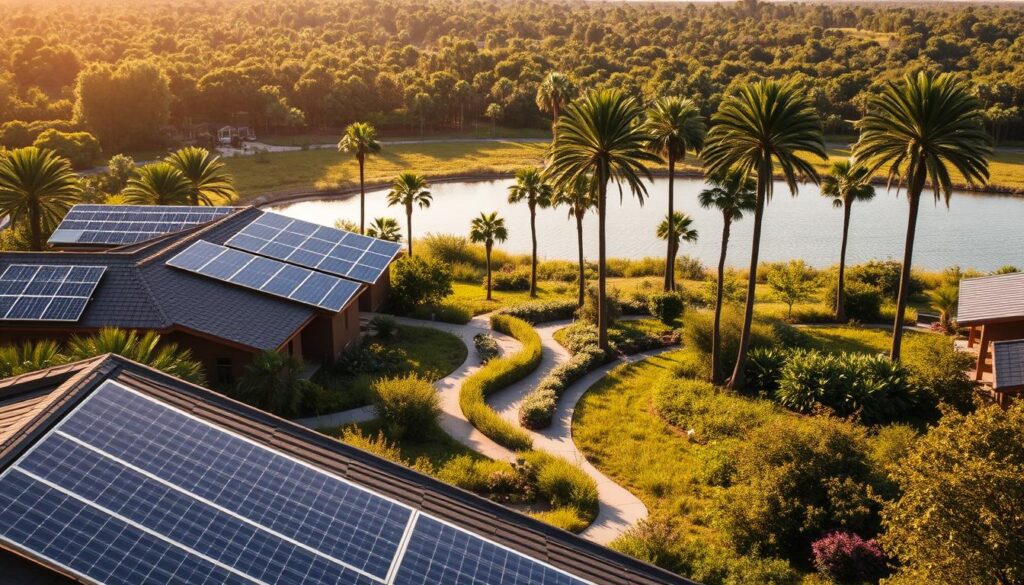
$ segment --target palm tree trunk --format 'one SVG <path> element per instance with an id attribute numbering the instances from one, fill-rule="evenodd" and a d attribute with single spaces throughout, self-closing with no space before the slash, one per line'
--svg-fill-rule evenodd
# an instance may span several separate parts
<path id="1" fill-rule="evenodd" d="M 675 158 L 674 154 L 670 152 L 668 158 L 668 171 L 669 175 L 668 196 L 668 253 L 666 263 L 665 273 L 664 292 L 675 290 L 673 245 L 675 241 L 674 236 L 673 214 L 674 212 L 674 188 Z"/>
<path id="2" fill-rule="evenodd" d="M 537 238 L 535 220 L 536 218 L 535 207 L 532 203 L 530 206 L 530 223 L 532 243 L 531 274 L 531 279 L 529 296 L 532 298 L 537 298 Z"/>
<path id="3" fill-rule="evenodd" d="M 745 365 L 749 346 L 756 287 L 756 275 L 758 263 L 760 241 L 767 186 L 767 182 L 773 177 L 763 162 L 758 171 L 756 203 L 754 222 L 752 248 L 743 325 L 737 358 L 733 373 L 728 386 L 731 390 L 743 390 L 745 386 Z"/>
<path id="4" fill-rule="evenodd" d="M 413 242 L 412 231 L 412 209 L 410 204 L 407 208 L 407 235 L 408 252 L 410 259 L 413 255 L 412 242 Z"/>
<path id="5" fill-rule="evenodd" d="M 897 305 L 890 356 L 892 361 L 898 362 L 900 358 L 904 319 L 909 293 L 914 241 L 916 234 L 916 224 L 919 210 L 920 196 L 926 179 L 926 167 L 918 161 L 918 169 L 908 189 L 909 213 L 906 239 Z"/>
<path id="6" fill-rule="evenodd" d="M 559 117 L 559 107 L 557 101 L 553 101 L 551 105 L 552 107 L 552 145 L 557 139 L 557 125 Z"/>
<path id="7" fill-rule="evenodd" d="M 725 216 L 720 257 L 718 268 L 716 300 L 712 336 L 712 384 L 720 385 L 722 381 L 720 347 L 720 329 L 722 309 L 724 294 L 724 278 L 728 241 L 730 236 L 731 218 Z"/>
<path id="8" fill-rule="evenodd" d="M 601 171 L 598 177 L 599 184 L 598 215 L 599 224 L 598 229 L 599 248 L 598 253 L 598 324 L 599 346 L 603 352 L 607 352 L 609 348 L 608 341 L 608 318 L 606 292 L 607 269 L 606 264 L 606 236 L 605 232 L 606 222 L 606 198 L 608 177 Z"/>
<path id="9" fill-rule="evenodd" d="M 485 246 L 486 258 L 487 290 L 486 300 L 491 301 L 492 299 L 492 275 L 491 258 L 492 244 L 488 242 Z"/>
<path id="10" fill-rule="evenodd" d="M 582 307 L 585 299 L 585 263 L 583 243 L 583 233 L 582 216 L 577 213 L 576 217 L 578 249 L 579 264 L 578 285 L 578 307 Z"/>
<path id="11" fill-rule="evenodd" d="M 849 228 L 851 212 L 851 202 L 847 201 L 844 205 L 844 214 L 842 238 L 837 289 L 836 309 L 835 318 L 838 323 L 846 323 L 845 300 L 845 267 Z"/>
<path id="12" fill-rule="evenodd" d="M 366 231 L 365 224 L 365 191 L 364 168 L 365 160 L 362 154 L 358 156 L 359 169 L 360 195 L 360 233 L 365 235 Z"/>

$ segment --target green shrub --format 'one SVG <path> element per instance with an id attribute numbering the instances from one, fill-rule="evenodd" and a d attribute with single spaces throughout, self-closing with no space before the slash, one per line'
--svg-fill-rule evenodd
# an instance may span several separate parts
<path id="1" fill-rule="evenodd" d="M 845 309 L 847 318 L 854 321 L 864 323 L 875 323 L 880 322 L 882 316 L 881 309 L 884 302 L 884 294 L 881 289 L 874 285 L 868 284 L 855 280 L 847 280 L 845 284 Z M 836 300 L 836 282 L 834 281 L 828 289 L 824 300 L 834 307 Z"/>
<path id="2" fill-rule="evenodd" d="M 492 289 L 496 291 L 525 291 L 530 289 L 530 282 L 531 274 L 529 269 L 525 268 L 519 268 L 509 264 L 506 264 L 499 270 L 492 272 Z M 486 277 L 481 285 L 486 287 Z"/>
<path id="3" fill-rule="evenodd" d="M 455 457 L 446 462 L 436 473 L 438 479 L 466 490 L 483 495 L 495 501 L 506 503 L 531 503 L 537 498 L 537 488 L 522 470 L 504 461 L 496 461 L 464 454 Z"/>
<path id="4" fill-rule="evenodd" d="M 452 293 L 452 277 L 448 264 L 441 261 L 416 256 L 416 257 L 402 257 L 391 266 L 391 287 L 387 298 L 394 310 L 404 313 L 410 312 L 420 306 L 440 303 L 444 298 Z"/>
<path id="5" fill-rule="evenodd" d="M 578 309 L 575 316 L 580 320 L 586 321 L 596 325 L 598 318 L 598 290 L 596 286 L 587 287 L 583 306 Z M 612 324 L 621 316 L 622 312 L 615 290 L 609 290 L 606 297 L 608 324 Z"/>
<path id="6" fill-rule="evenodd" d="M 452 234 L 434 233 L 429 233 L 417 240 L 417 246 L 421 250 L 421 254 L 450 265 L 461 263 L 479 267 L 478 257 L 474 252 L 473 247 L 466 237 Z"/>
<path id="7" fill-rule="evenodd" d="M 883 498 L 890 501 L 896 498 L 900 492 L 898 486 L 892 479 L 892 475 L 909 454 L 918 438 L 918 433 L 912 426 L 901 424 L 895 424 L 880 427 L 874 436 L 869 437 L 867 455 L 875 478 L 874 482 L 879 493 Z"/>
<path id="8" fill-rule="evenodd" d="M 690 379 L 710 379 L 710 361 L 706 356 L 697 351 L 688 348 L 679 354 L 672 366 L 672 375 L 677 378 Z"/>
<path id="9" fill-rule="evenodd" d="M 505 420 L 486 404 L 485 397 L 523 378 L 537 368 L 542 358 L 542 345 L 539 337 L 528 322 L 496 313 L 491 318 L 492 328 L 515 338 L 522 344 L 522 348 L 515 354 L 494 359 L 463 381 L 460 393 L 460 405 L 469 422 L 486 436 L 507 448 L 518 451 L 531 448 L 532 440 L 528 434 Z"/>
<path id="10" fill-rule="evenodd" d="M 896 260 L 872 260 L 865 263 L 849 266 L 846 269 L 847 284 L 854 281 L 872 286 L 881 291 L 885 298 L 892 300 L 896 300 L 899 290 L 902 263 Z M 910 282 L 910 294 L 922 293 L 923 287 L 920 279 L 912 274 Z"/>
<path id="11" fill-rule="evenodd" d="M 462 304 L 450 301 L 443 301 L 443 302 L 416 307 L 410 314 L 413 318 L 428 320 L 434 320 L 442 322 L 458 324 L 466 324 L 473 318 L 473 312 L 469 308 Z"/>
<path id="12" fill-rule="evenodd" d="M 549 260 L 538 263 L 538 278 L 542 280 L 551 281 L 557 281 L 565 283 L 575 283 L 578 279 L 579 268 L 576 262 L 564 260 Z"/>
<path id="13" fill-rule="evenodd" d="M 606 355 L 595 343 L 577 348 L 570 359 L 552 369 L 536 388 L 525 397 L 520 407 L 519 414 L 520 425 L 530 429 L 544 428 L 550 425 L 560 396 L 570 385 L 581 378 L 594 368 L 608 360 Z"/>
<path id="14" fill-rule="evenodd" d="M 375 338 L 383 340 L 390 340 L 397 336 L 399 330 L 399 326 L 396 320 L 392 317 L 388 315 L 377 315 L 370 320 L 369 324 L 369 328 L 374 334 Z"/>
<path id="15" fill-rule="evenodd" d="M 682 316 L 685 306 L 684 298 L 682 294 L 677 292 L 662 292 L 649 295 L 647 301 L 647 309 L 650 315 L 657 318 L 664 323 L 670 325 L 674 323 L 678 318 Z"/>
<path id="16" fill-rule="evenodd" d="M 48 129 L 39 134 L 33 142 L 33 146 L 44 149 L 50 149 L 68 160 L 74 169 L 78 170 L 90 168 L 100 159 L 101 153 L 100 143 L 93 135 L 87 132 L 64 132 L 54 129 Z"/>
<path id="17" fill-rule="evenodd" d="M 532 517 L 548 524 L 570 532 L 577 533 L 581 532 L 589 526 L 590 522 L 580 517 L 579 513 L 575 508 L 569 507 L 563 507 L 531 514 Z"/>
<path id="18" fill-rule="evenodd" d="M 476 334 L 473 338 L 474 345 L 481 363 L 486 363 L 500 355 L 500 349 L 496 341 L 493 336 L 486 332 Z"/>
<path id="19" fill-rule="evenodd" d="M 765 395 L 772 395 L 778 388 L 783 368 L 789 356 L 789 350 L 782 348 L 756 348 L 749 352 L 746 367 L 746 373 L 748 388 L 753 391 Z"/>
<path id="20" fill-rule="evenodd" d="M 682 318 L 682 341 L 684 346 L 701 352 L 710 364 L 713 326 L 713 314 L 706 311 L 687 311 Z M 720 344 L 721 350 L 721 364 L 723 372 L 732 372 L 738 352 L 743 322 L 742 307 L 726 306 L 722 311 Z M 778 346 L 779 340 L 777 329 L 770 324 L 756 319 L 751 326 L 750 349 Z"/>
<path id="21" fill-rule="evenodd" d="M 586 347 L 598 345 L 598 332 L 596 326 L 584 321 L 578 321 L 561 330 L 558 335 L 560 341 L 570 354 L 576 354 Z"/>
<path id="22" fill-rule="evenodd" d="M 660 416 L 675 427 L 683 431 L 694 430 L 696 441 L 703 442 L 742 437 L 777 414 L 775 408 L 769 401 L 742 398 L 702 380 L 673 379 L 669 378 L 661 381 L 655 390 L 653 400 L 654 407 Z"/>
<path id="23" fill-rule="evenodd" d="M 400 441 L 404 439 L 415 440 L 422 440 L 437 428 L 439 417 L 441 412 L 438 394 L 429 381 L 414 375 L 404 377 L 379 379 L 373 383 L 374 396 L 374 405 L 387 435 L 391 440 Z"/>
<path id="24" fill-rule="evenodd" d="M 539 494 L 555 507 L 566 507 L 574 509 L 582 520 L 589 524 L 598 514 L 598 492 L 596 482 L 576 465 L 563 458 L 541 451 L 530 451 L 520 454 L 520 461 L 526 468 L 529 475 L 534 478 Z"/>
<path id="25" fill-rule="evenodd" d="M 346 444 L 370 453 L 382 458 L 396 463 L 405 464 L 398 446 L 387 439 L 382 432 L 374 435 L 365 434 L 358 426 L 350 425 L 343 429 L 341 440 Z"/>
<path id="26" fill-rule="evenodd" d="M 518 304 L 501 310 L 500 313 L 526 321 L 533 324 L 569 319 L 573 317 L 577 309 L 576 300 L 553 300 L 551 301 L 537 301 Z"/>
<path id="27" fill-rule="evenodd" d="M 950 406 L 965 414 L 974 408 L 976 386 L 966 372 L 974 366 L 974 361 L 970 355 L 956 351 L 950 338 L 943 335 L 911 335 L 904 338 L 901 359 L 910 372 L 911 379 L 922 395 L 922 400 L 925 405 L 934 408 L 942 404 Z"/>
<path id="28" fill-rule="evenodd" d="M 694 476 L 703 483 L 711 486 L 724 487 L 731 485 L 733 476 L 735 472 L 735 464 L 732 453 L 738 444 L 738 440 L 728 439 L 713 442 L 696 451 L 698 465 Z"/>
<path id="29" fill-rule="evenodd" d="M 461 282 L 477 282 L 484 278 L 485 271 L 471 264 L 463 262 L 458 262 L 450 265 L 453 280 Z"/>

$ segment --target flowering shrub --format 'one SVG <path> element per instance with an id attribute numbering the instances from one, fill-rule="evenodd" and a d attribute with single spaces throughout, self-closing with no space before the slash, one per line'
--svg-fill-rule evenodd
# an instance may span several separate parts
<path id="1" fill-rule="evenodd" d="M 885 556 L 875 539 L 865 540 L 857 534 L 846 532 L 832 532 L 814 542 L 812 546 L 814 565 L 820 573 L 835 582 L 846 583 L 876 582 L 887 574 L 887 565 Z"/>

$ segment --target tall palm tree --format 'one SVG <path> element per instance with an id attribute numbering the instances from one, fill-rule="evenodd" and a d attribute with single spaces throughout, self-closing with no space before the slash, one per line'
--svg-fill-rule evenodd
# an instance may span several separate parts
<path id="1" fill-rule="evenodd" d="M 912 263 L 913 246 L 921 194 L 930 180 L 936 201 L 943 197 L 948 207 L 952 186 L 950 168 L 955 169 L 968 183 L 985 183 L 989 178 L 988 159 L 992 152 L 989 136 L 984 129 L 981 106 L 968 85 L 947 74 L 936 75 L 921 72 L 914 76 L 906 76 L 901 83 L 888 83 L 882 93 L 870 100 L 867 113 L 858 124 L 860 136 L 854 147 L 854 158 L 871 174 L 887 165 L 889 186 L 906 184 L 909 213 L 904 255 L 890 357 L 895 361 L 899 360 Z"/>
<path id="2" fill-rule="evenodd" d="M 718 265 L 715 310 L 712 337 L 712 384 L 722 384 L 720 345 L 720 330 L 725 281 L 725 267 L 732 222 L 741 220 L 744 212 L 753 212 L 756 207 L 756 181 L 743 171 L 733 170 L 720 175 L 711 176 L 708 180 L 712 188 L 700 191 L 699 200 L 702 207 L 719 209 L 723 217 L 723 227 L 720 257 Z"/>
<path id="3" fill-rule="evenodd" d="M 166 157 L 165 161 L 177 169 L 185 176 L 189 183 L 189 201 L 191 205 L 214 205 L 232 201 L 237 196 L 232 177 L 226 173 L 226 167 L 219 157 L 206 149 L 192 146 L 180 149 Z"/>
<path id="4" fill-rule="evenodd" d="M 692 100 L 672 96 L 658 99 L 647 109 L 646 131 L 651 135 L 650 150 L 666 159 L 668 166 L 669 179 L 668 190 L 668 217 L 674 217 L 674 183 L 676 163 L 684 161 L 687 149 L 699 152 L 702 147 L 706 130 L 703 117 Z M 670 259 L 672 243 L 677 240 L 671 232 L 674 227 L 671 222 L 666 222 L 669 231 L 666 235 L 669 249 L 666 258 L 664 290 L 675 290 L 674 264 Z"/>
<path id="5" fill-rule="evenodd" d="M 644 178 L 651 180 L 651 175 L 646 165 L 658 162 L 658 157 L 647 150 L 651 138 L 639 122 L 644 113 L 637 101 L 618 90 L 590 91 L 579 100 L 568 105 L 557 126 L 557 139 L 552 146 L 552 158 L 548 171 L 558 188 L 565 188 L 582 177 L 592 176 L 596 184 L 598 219 L 598 319 L 599 345 L 603 350 L 608 351 L 608 322 L 606 284 L 607 277 L 606 236 L 607 192 L 609 181 L 615 181 L 621 188 L 624 183 L 641 202 L 647 193 Z"/>
<path id="6" fill-rule="evenodd" d="M 366 234 L 371 237 L 393 242 L 400 242 L 402 238 L 399 225 L 395 219 L 388 217 L 376 217 L 366 231 Z"/>
<path id="7" fill-rule="evenodd" d="M 693 219 L 683 212 L 676 211 L 670 216 L 666 216 L 658 225 L 656 229 L 656 234 L 658 238 L 668 241 L 668 248 L 669 261 L 674 264 L 681 242 L 685 242 L 692 243 L 698 241 L 698 231 L 692 227 Z"/>
<path id="8" fill-rule="evenodd" d="M 192 184 L 182 172 L 169 163 L 161 162 L 147 165 L 139 169 L 136 176 L 129 180 L 122 194 L 125 202 L 129 204 L 140 205 L 188 205 L 193 191 Z"/>
<path id="9" fill-rule="evenodd" d="M 541 111 L 552 113 L 552 124 L 553 140 L 557 138 L 557 125 L 561 112 L 569 102 L 576 98 L 578 94 L 578 87 L 568 76 L 559 72 L 550 72 L 538 87 L 536 98 L 536 104 Z"/>
<path id="10" fill-rule="evenodd" d="M 845 305 L 845 265 L 852 204 L 856 201 L 870 201 L 876 193 L 870 182 L 870 176 L 865 167 L 854 165 L 852 160 L 833 161 L 827 175 L 822 178 L 821 189 L 822 195 L 831 198 L 834 207 L 843 209 L 844 213 L 835 312 L 835 319 L 839 322 L 846 322 Z"/>
<path id="11" fill-rule="evenodd" d="M 818 176 L 812 164 L 800 155 L 806 153 L 825 159 L 826 155 L 820 118 L 806 97 L 805 93 L 793 84 L 773 81 L 763 81 L 743 86 L 725 98 L 712 120 L 712 127 L 707 137 L 702 155 L 709 174 L 718 174 L 734 168 L 745 174 L 756 173 L 757 180 L 752 249 L 743 326 L 735 369 L 729 383 L 730 388 L 741 389 L 745 386 L 745 370 L 755 298 L 756 275 L 764 207 L 773 194 L 773 177 L 776 171 L 781 173 L 791 193 L 796 196 L 798 179 L 803 176 L 817 183 Z"/>
<path id="12" fill-rule="evenodd" d="M 492 300 L 492 271 L 491 256 L 494 243 L 507 241 L 508 233 L 504 219 L 498 216 L 497 212 L 492 212 L 488 214 L 481 212 L 480 216 L 472 219 L 469 236 L 471 241 L 475 243 L 483 243 L 485 247 L 486 259 L 486 280 L 487 300 Z"/>
<path id="13" fill-rule="evenodd" d="M 428 189 L 429 185 L 426 179 L 421 175 L 405 171 L 393 180 L 392 187 L 387 196 L 387 202 L 389 206 L 404 206 L 407 218 L 407 244 L 409 256 L 413 255 L 412 245 L 413 241 L 412 230 L 412 216 L 414 204 L 422 209 L 429 208 L 432 201 L 432 196 Z"/>
<path id="14" fill-rule="evenodd" d="M 338 148 L 340 152 L 354 155 L 359 165 L 360 199 L 360 233 L 365 233 L 365 166 L 366 158 L 372 154 L 378 154 L 381 150 L 381 146 L 377 139 L 376 129 L 372 125 L 362 122 L 356 122 L 347 127 L 344 135 L 338 143 Z"/>
<path id="15" fill-rule="evenodd" d="M 6 215 L 14 227 L 27 222 L 29 230 L 30 242 L 33 250 L 43 250 L 46 236 L 60 221 L 73 204 L 79 200 L 81 193 L 79 182 L 68 161 L 51 150 L 27 147 L 0 154 L 0 215 Z"/>
<path id="16" fill-rule="evenodd" d="M 569 217 L 575 219 L 577 232 L 578 254 L 578 306 L 583 307 L 586 289 L 583 229 L 583 220 L 587 212 L 596 206 L 593 177 L 583 174 L 570 184 L 554 190 L 552 201 L 553 206 L 567 206 Z"/>
<path id="17" fill-rule="evenodd" d="M 520 169 L 516 174 L 516 182 L 508 188 L 508 202 L 512 204 L 526 202 L 530 215 L 530 223 L 532 243 L 530 297 L 537 298 L 537 245 L 536 222 L 536 211 L 538 207 L 545 208 L 551 206 L 552 189 L 538 169 L 532 168 Z"/>

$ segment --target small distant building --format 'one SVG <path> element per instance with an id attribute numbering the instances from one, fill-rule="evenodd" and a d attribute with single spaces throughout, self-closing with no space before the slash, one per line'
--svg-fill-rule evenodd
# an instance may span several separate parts
<path id="1" fill-rule="evenodd" d="M 1006 408 L 1011 398 L 1017 398 L 1024 394 L 1024 339 L 1009 341 L 999 341 L 993 343 L 993 381 L 992 386 L 997 402 Z"/>
<path id="2" fill-rule="evenodd" d="M 1010 393 L 1016 392 L 1008 385 L 1011 378 L 1007 373 L 1011 370 L 1005 369 L 1001 382 L 994 364 L 998 359 L 994 354 L 993 347 L 1001 342 L 1024 340 L 1024 273 L 1012 273 L 961 280 L 957 318 L 958 325 L 969 328 L 967 348 L 978 351 L 974 379 L 993 383 L 993 389 L 1002 403 Z M 1001 345 L 1006 352 L 1002 360 L 1004 368 L 1011 368 L 1011 356 L 1016 355 L 1016 344 Z M 1002 389 L 995 388 L 997 381 Z"/>
<path id="3" fill-rule="evenodd" d="M 219 128 L 217 132 L 218 142 L 222 145 L 236 145 L 242 142 L 255 140 L 256 136 L 252 128 L 247 126 L 235 126 L 227 125 Z"/>

